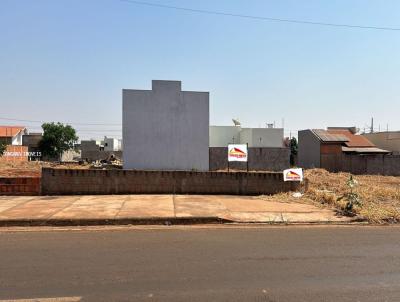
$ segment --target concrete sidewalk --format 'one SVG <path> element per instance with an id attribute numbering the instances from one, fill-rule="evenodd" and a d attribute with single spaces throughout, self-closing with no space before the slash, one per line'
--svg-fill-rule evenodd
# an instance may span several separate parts
<path id="1" fill-rule="evenodd" d="M 345 223 L 353 220 L 349 218 L 336 216 L 333 210 L 318 208 L 312 205 L 296 203 L 266 201 L 259 197 L 249 196 L 203 195 L 92 195 L 88 196 L 41 196 L 37 197 L 19 196 L 0 196 L 0 226 L 31 225 L 90 225 L 113 224 L 161 224 L 237 222 L 246 223 Z"/>

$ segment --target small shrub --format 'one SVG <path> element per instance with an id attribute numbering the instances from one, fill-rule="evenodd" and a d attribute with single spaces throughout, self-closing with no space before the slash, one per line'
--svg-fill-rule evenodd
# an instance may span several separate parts
<path id="1" fill-rule="evenodd" d="M 338 201 L 345 200 L 346 202 L 344 209 L 346 215 L 347 214 L 354 214 L 354 206 L 361 207 L 362 203 L 360 197 L 358 193 L 353 190 L 359 185 L 357 180 L 355 179 L 354 179 L 353 175 L 350 175 L 349 179 L 347 180 L 346 184 L 350 191 L 338 198 Z"/>

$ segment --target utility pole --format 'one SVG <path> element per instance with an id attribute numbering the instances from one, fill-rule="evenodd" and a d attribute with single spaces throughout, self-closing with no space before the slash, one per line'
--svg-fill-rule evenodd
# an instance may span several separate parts
<path id="1" fill-rule="evenodd" d="M 374 120 L 372 116 L 371 120 L 371 124 L 370 133 L 373 133 L 374 131 Z"/>

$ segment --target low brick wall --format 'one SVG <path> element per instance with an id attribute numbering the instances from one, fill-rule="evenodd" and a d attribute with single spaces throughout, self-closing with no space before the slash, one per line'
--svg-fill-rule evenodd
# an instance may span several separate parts
<path id="1" fill-rule="evenodd" d="M 283 181 L 283 174 L 279 172 L 258 173 L 234 172 L 202 172 L 180 171 L 146 171 L 124 170 L 79 170 L 42 168 L 42 174 L 41 191 L 43 195 L 63 195 L 86 194 L 217 194 L 240 195 L 252 195 L 271 194 L 299 189 L 300 185 L 299 183 Z"/>
<path id="2" fill-rule="evenodd" d="M 4 177 L 0 179 L 0 195 L 39 195 L 41 186 L 40 185 L 40 177 Z"/>

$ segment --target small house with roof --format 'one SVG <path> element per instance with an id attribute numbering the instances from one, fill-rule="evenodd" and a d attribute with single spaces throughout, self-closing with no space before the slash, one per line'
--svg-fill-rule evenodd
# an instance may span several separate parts
<path id="1" fill-rule="evenodd" d="M 23 146 L 23 137 L 27 132 L 26 128 L 22 126 L 0 126 L 0 143 L 8 145 L 7 146 L 5 153 L 0 157 L 0 161 L 28 161 L 28 147 Z"/>
<path id="2" fill-rule="evenodd" d="M 298 138 L 298 158 L 299 166 L 306 168 L 324 168 L 330 171 L 341 171 L 342 163 L 346 155 L 362 156 L 367 155 L 372 156 L 376 155 L 389 154 L 389 151 L 378 148 L 364 136 L 355 134 L 357 131 L 355 127 L 343 128 L 345 127 L 328 127 L 327 130 L 321 129 L 311 129 L 299 131 Z"/>
<path id="3" fill-rule="evenodd" d="M 5 143 L 7 145 L 22 145 L 22 138 L 25 133 L 26 135 L 26 128 L 22 126 L 0 126 L 0 141 L 1 143 Z"/>

